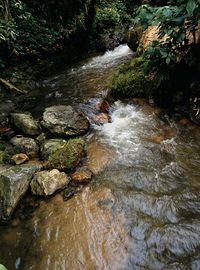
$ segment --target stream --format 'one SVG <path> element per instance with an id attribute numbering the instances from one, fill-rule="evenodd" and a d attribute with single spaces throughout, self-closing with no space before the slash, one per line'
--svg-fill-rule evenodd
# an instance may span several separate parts
<path id="1" fill-rule="evenodd" d="M 84 161 L 96 174 L 93 181 L 68 201 L 63 201 L 62 194 L 58 194 L 46 200 L 41 200 L 39 205 L 27 220 L 14 219 L 9 226 L 0 226 L 0 263 L 4 264 L 9 270 L 19 269 L 26 270 L 110 270 L 200 270 L 200 128 L 194 125 L 185 119 L 173 121 L 165 114 L 165 122 L 158 117 L 158 109 L 145 104 L 117 101 L 110 109 L 111 122 L 100 126 L 93 125 L 93 131 L 86 137 L 87 143 L 88 158 Z M 44 107 L 54 104 L 72 104 L 84 110 L 90 119 L 90 109 L 97 99 L 107 90 L 109 76 L 120 64 L 125 63 L 132 57 L 132 53 L 125 44 L 112 51 L 107 52 L 103 55 L 90 57 L 57 75 L 40 83 L 37 97 L 33 96 L 33 102 L 24 102 L 24 110 L 34 111 L 35 115 L 40 115 Z"/>

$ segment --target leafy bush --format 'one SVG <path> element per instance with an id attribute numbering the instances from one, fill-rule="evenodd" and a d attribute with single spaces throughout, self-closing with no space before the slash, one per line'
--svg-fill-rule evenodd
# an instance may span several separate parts
<path id="1" fill-rule="evenodd" d="M 196 34 L 195 32 L 199 22 L 200 18 L 200 0 L 179 0 L 176 5 L 171 5 L 175 1 L 168 1 L 169 6 L 159 7 L 154 7 L 147 5 L 143 5 L 138 8 L 137 13 L 135 19 L 135 24 L 139 23 L 143 28 L 144 31 L 148 26 L 153 25 L 159 26 L 159 41 L 153 43 L 146 49 L 145 54 L 146 59 L 148 62 L 148 69 L 151 70 L 154 68 L 158 70 L 161 69 L 165 69 L 169 65 L 175 64 L 183 59 L 187 63 L 191 62 L 192 58 L 192 51 L 193 47 L 196 43 Z"/>
<path id="2" fill-rule="evenodd" d="M 127 13 L 127 11 L 126 7 L 124 3 L 126 1 L 116 0 L 114 1 L 104 1 L 100 3 L 100 4 L 96 6 L 96 13 L 93 24 L 93 28 L 97 31 L 112 28 L 117 26 L 123 23 L 124 22 L 130 21 L 130 17 Z"/>

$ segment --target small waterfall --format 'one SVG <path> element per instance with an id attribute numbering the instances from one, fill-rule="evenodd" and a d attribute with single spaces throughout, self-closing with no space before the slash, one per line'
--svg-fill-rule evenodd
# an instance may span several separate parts
<path id="1" fill-rule="evenodd" d="M 110 66 L 111 66 L 120 60 L 120 59 L 129 57 L 133 55 L 133 53 L 130 48 L 126 45 L 121 45 L 112 50 L 110 50 L 106 52 L 101 56 L 94 57 L 86 64 L 81 67 L 81 68 L 85 70 L 90 69 L 97 69 L 102 68 L 104 69 L 109 67 Z"/>

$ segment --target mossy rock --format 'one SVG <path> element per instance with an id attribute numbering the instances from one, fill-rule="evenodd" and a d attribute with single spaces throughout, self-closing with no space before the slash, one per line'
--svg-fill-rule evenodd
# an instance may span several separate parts
<path id="1" fill-rule="evenodd" d="M 10 159 L 10 155 L 6 152 L 2 151 L 0 151 L 0 164 L 4 164 L 9 163 Z"/>
<path id="2" fill-rule="evenodd" d="M 142 66 L 144 62 L 143 57 L 137 57 L 132 60 L 129 64 L 122 67 L 118 72 L 113 75 L 110 81 L 110 85 L 109 85 L 113 96 L 128 97 L 141 97 L 148 98 L 153 92 L 155 87 L 154 86 L 154 82 L 148 77 L 146 75 L 143 70 L 143 66 Z"/>
<path id="3" fill-rule="evenodd" d="M 80 162 L 84 152 L 84 140 L 81 138 L 77 138 L 75 139 L 71 139 L 64 144 L 63 146 L 59 147 L 56 151 L 51 154 L 50 155 L 48 159 L 48 167 L 50 168 L 54 168 L 60 170 L 65 170 L 69 171 L 76 167 L 79 163 Z"/>

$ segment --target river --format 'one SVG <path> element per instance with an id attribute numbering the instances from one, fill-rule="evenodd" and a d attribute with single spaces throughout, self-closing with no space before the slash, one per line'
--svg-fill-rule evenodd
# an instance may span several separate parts
<path id="1" fill-rule="evenodd" d="M 165 122 L 158 117 L 158 109 L 145 105 L 140 106 L 135 103 L 117 101 L 112 106 L 109 113 L 112 121 L 102 126 L 93 126 L 92 132 L 86 137 L 87 143 L 88 157 L 85 161 L 89 167 L 96 171 L 96 175 L 90 184 L 86 186 L 78 193 L 68 201 L 64 201 L 60 193 L 46 200 L 40 200 L 39 205 L 26 221 L 15 219 L 7 226 L 0 226 L 0 263 L 4 264 L 9 270 L 17 269 L 28 270 L 94 270 L 98 269 L 107 270 L 200 270 L 200 264 L 200 129 L 185 119 L 173 121 L 165 114 Z M 110 74 L 114 70 L 122 63 L 127 61 L 133 55 L 125 44 L 103 55 L 86 59 L 66 71 L 40 83 L 39 93 L 40 99 L 35 98 L 35 106 L 25 102 L 24 108 L 35 111 L 39 115 L 43 107 L 53 104 L 72 104 L 81 108 L 90 116 L 91 105 L 106 91 Z"/>

